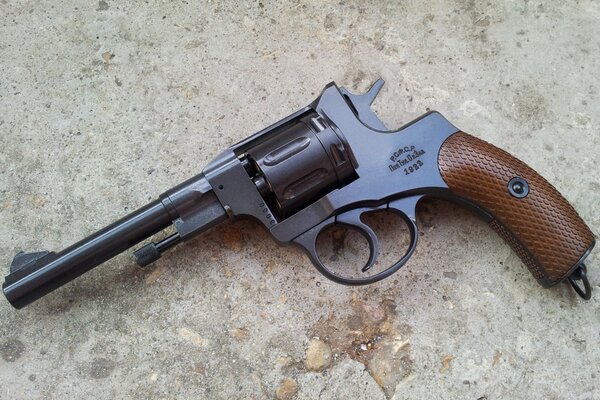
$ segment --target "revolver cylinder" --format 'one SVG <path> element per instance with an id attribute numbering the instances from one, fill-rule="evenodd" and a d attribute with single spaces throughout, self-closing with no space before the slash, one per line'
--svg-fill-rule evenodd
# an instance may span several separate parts
<path id="1" fill-rule="evenodd" d="M 326 193 L 342 186 L 356 177 L 351 151 L 343 136 L 330 124 L 315 113 L 309 114 L 294 120 L 288 125 L 280 127 L 281 131 L 269 135 L 269 139 L 249 149 L 247 153 L 250 163 L 254 182 L 261 193 L 274 207 L 282 218 L 293 213 L 301 207 L 316 200 Z"/>

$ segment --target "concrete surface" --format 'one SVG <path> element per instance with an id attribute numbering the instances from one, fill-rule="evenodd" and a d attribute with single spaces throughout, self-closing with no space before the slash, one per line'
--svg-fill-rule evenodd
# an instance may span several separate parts
<path id="1" fill-rule="evenodd" d="M 22 1 L 0 0 L 0 250 L 4 271 L 17 250 L 61 249 L 152 199 L 158 194 L 200 170 L 219 150 L 309 103 L 331 79 L 359 92 L 380 75 L 388 81 L 374 107 L 388 126 L 399 126 L 430 108 L 439 110 L 456 125 L 517 155 L 548 178 L 573 204 L 597 235 L 600 229 L 599 135 L 600 5 L 594 1 L 552 2 L 410 1 L 212 2 Z M 163 399 L 421 399 L 600 399 L 600 250 L 588 258 L 596 294 L 590 302 L 581 301 L 564 285 L 548 291 L 539 287 L 516 256 L 486 225 L 465 210 L 442 202 L 429 202 L 419 212 L 421 236 L 418 250 L 408 265 L 390 279 L 366 288 L 346 288 L 321 278 L 297 249 L 278 247 L 257 224 L 247 221 L 224 225 L 179 248 L 146 270 L 137 269 L 127 252 L 19 313 L 0 300 L 0 399 L 131 398 Z M 335 232 L 335 257 L 356 258 L 360 251 L 353 241 Z M 382 226 L 393 253 L 401 251 L 392 225 Z M 314 348 L 308 362 L 307 347 L 315 341 Z"/>

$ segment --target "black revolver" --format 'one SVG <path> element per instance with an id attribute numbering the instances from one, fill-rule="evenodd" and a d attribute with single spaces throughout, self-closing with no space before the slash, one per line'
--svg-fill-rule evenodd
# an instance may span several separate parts
<path id="1" fill-rule="evenodd" d="M 162 194 L 159 198 L 118 221 L 60 252 L 19 253 L 14 258 L 3 286 L 4 295 L 14 307 L 21 308 L 149 237 L 173 225 L 176 233 L 156 243 L 146 244 L 134 253 L 137 264 L 144 266 L 156 261 L 166 250 L 203 232 L 228 218 L 250 217 L 260 221 L 279 243 L 300 245 L 321 273 L 333 281 L 348 285 L 370 284 L 390 276 L 405 264 L 415 249 L 418 237 L 415 207 L 426 196 L 448 199 L 470 208 L 486 220 L 515 251 L 541 285 L 547 288 L 567 279 L 582 298 L 590 299 L 591 291 L 583 261 L 595 244 L 595 237 L 573 208 L 552 185 L 525 164 L 504 151 L 459 130 L 437 112 L 429 112 L 391 133 L 369 107 L 384 83 L 380 78 L 366 94 L 355 95 L 331 82 L 316 100 L 304 108 L 222 152 L 199 174 Z M 358 231 L 369 243 L 370 256 L 365 266 L 341 271 L 328 268 L 320 259 L 316 247 L 320 232 L 335 224 Z M 399 214 L 408 226 L 411 239 L 407 252 L 389 268 L 373 268 L 379 252 L 379 241 L 372 228 L 360 219 L 364 213 L 385 210 Z"/>

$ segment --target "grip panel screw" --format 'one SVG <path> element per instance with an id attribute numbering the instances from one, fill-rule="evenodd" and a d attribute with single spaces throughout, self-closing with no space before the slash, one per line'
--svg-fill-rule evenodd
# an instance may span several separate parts
<path id="1" fill-rule="evenodd" d="M 518 198 L 522 198 L 526 197 L 529 193 L 529 187 L 528 182 L 524 179 L 520 177 L 514 177 L 509 181 L 508 186 L 508 192 L 514 197 Z"/>

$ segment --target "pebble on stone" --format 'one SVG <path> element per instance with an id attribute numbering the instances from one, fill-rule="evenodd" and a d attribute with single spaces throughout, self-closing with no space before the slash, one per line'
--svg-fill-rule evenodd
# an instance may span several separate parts
<path id="1" fill-rule="evenodd" d="M 310 340 L 306 353 L 306 359 L 305 364 L 307 369 L 311 371 L 319 372 L 331 365 L 332 359 L 332 351 L 329 345 L 323 341 L 316 338 Z"/>
<path id="2" fill-rule="evenodd" d="M 242 328 L 238 328 L 234 329 L 230 332 L 232 337 L 233 337 L 239 341 L 243 341 L 247 340 L 248 336 L 248 333 L 246 329 Z"/>
<path id="3" fill-rule="evenodd" d="M 284 378 L 281 382 L 279 386 L 276 391 L 276 398 L 279 400 L 286 400 L 291 399 L 297 394 L 298 390 L 298 384 L 294 379 L 290 378 Z"/>
<path id="4" fill-rule="evenodd" d="M 104 59 L 105 63 L 107 63 L 114 57 L 114 53 L 113 55 L 110 51 L 107 51 L 102 54 L 103 61 Z"/>
<path id="5" fill-rule="evenodd" d="M 442 366 L 439 371 L 441 372 L 445 372 L 451 369 L 451 361 L 456 358 L 452 355 L 445 355 L 441 360 Z"/>
<path id="6" fill-rule="evenodd" d="M 242 243 L 243 239 L 241 231 L 236 229 L 231 228 L 231 229 L 226 230 L 223 236 L 223 242 L 226 246 L 228 248 L 232 251 L 236 253 L 242 251 Z"/>
<path id="7" fill-rule="evenodd" d="M 182 328 L 178 331 L 180 336 L 194 345 L 200 347 L 207 347 L 209 343 L 210 342 L 206 339 L 201 337 L 198 333 L 191 330 L 187 328 Z"/>

